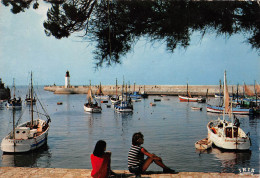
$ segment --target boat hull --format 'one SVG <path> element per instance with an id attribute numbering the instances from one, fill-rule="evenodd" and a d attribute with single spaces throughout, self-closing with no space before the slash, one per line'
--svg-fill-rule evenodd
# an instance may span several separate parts
<path id="1" fill-rule="evenodd" d="M 48 126 L 44 132 L 43 132 L 39 135 L 26 139 L 11 139 L 10 136 L 11 133 L 10 133 L 2 140 L 1 145 L 1 150 L 5 153 L 19 153 L 28 152 L 37 149 L 47 143 L 48 132 L 49 130 L 49 124 Z M 43 124 L 45 121 L 41 120 Z M 22 124 L 20 125 L 25 125 L 23 124 Z"/>
<path id="2" fill-rule="evenodd" d="M 212 141 L 207 138 L 200 140 L 195 143 L 195 148 L 200 150 L 204 150 L 208 149 L 212 147 Z"/>
<path id="3" fill-rule="evenodd" d="M 84 105 L 84 111 L 92 113 L 101 113 L 102 109 L 101 107 L 88 107 Z"/>
<path id="4" fill-rule="evenodd" d="M 205 99 L 204 98 L 196 97 L 191 97 L 193 98 L 179 95 L 179 100 L 182 102 L 205 102 Z"/>
<path id="5" fill-rule="evenodd" d="M 133 106 L 128 102 L 124 101 L 119 104 L 117 105 L 114 105 L 114 109 L 119 112 L 133 112 Z"/>
<path id="6" fill-rule="evenodd" d="M 253 114 L 253 110 L 249 109 L 237 108 L 232 108 L 232 112 L 233 114 L 248 115 Z M 221 106 L 217 106 L 207 105 L 206 110 L 208 111 L 206 112 L 218 113 L 222 114 L 224 109 L 225 108 Z"/>

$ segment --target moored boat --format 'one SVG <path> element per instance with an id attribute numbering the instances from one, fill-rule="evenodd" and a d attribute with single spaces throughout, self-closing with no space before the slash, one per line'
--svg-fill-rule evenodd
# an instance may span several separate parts
<path id="1" fill-rule="evenodd" d="M 202 108 L 200 107 L 191 107 L 192 110 L 198 110 L 202 111 Z"/>
<path id="2" fill-rule="evenodd" d="M 202 97 L 195 97 L 191 96 L 190 92 L 188 88 L 188 82 L 187 85 L 187 92 L 186 96 L 180 95 L 178 96 L 180 101 L 181 102 L 195 102 L 204 103 L 206 102 L 206 98 Z"/>
<path id="3" fill-rule="evenodd" d="M 207 138 L 203 138 L 205 139 L 200 140 L 195 143 L 195 148 L 200 150 L 204 150 L 208 149 L 212 147 L 212 141 Z"/>
<path id="4" fill-rule="evenodd" d="M 87 100 L 88 102 L 83 104 L 85 105 L 83 106 L 84 110 L 84 111 L 92 113 L 101 113 L 102 109 L 94 99 L 92 95 L 91 84 L 90 84 L 87 96 Z"/>
<path id="5" fill-rule="evenodd" d="M 248 115 L 253 114 L 253 109 L 247 108 L 249 109 L 245 108 L 241 108 L 240 105 L 236 105 L 238 106 L 232 108 L 232 112 L 233 114 Z M 207 112 L 217 113 L 222 114 L 224 112 L 225 108 L 224 106 L 215 106 L 208 104 L 207 104 L 206 108 Z"/>
<path id="6" fill-rule="evenodd" d="M 234 124 L 233 122 L 232 107 L 232 101 L 230 107 L 229 102 L 229 96 L 227 87 L 226 76 L 226 72 L 225 70 L 224 77 L 224 102 L 223 119 L 218 118 L 217 120 L 211 121 L 207 124 L 208 135 L 208 139 L 212 141 L 214 145 L 215 145 L 220 148 L 230 150 L 247 150 L 249 149 L 251 145 L 251 141 L 248 135 L 240 128 L 240 124 L 237 118 Z M 225 114 L 229 114 L 231 119 L 231 123 L 225 119 Z"/>
<path id="7" fill-rule="evenodd" d="M 15 115 L 14 117 L 15 112 L 13 109 L 13 130 L 5 137 L 3 139 L 1 143 L 1 150 L 5 153 L 19 153 L 28 152 L 37 149 L 43 145 L 47 143 L 48 132 L 50 127 L 49 122 L 51 121 L 49 116 L 44 108 L 42 108 L 43 112 L 43 113 L 38 112 L 37 110 L 38 116 L 38 117 L 41 116 L 46 118 L 46 120 L 40 119 L 41 118 L 34 119 L 33 113 L 34 111 L 33 104 L 31 103 L 30 111 L 31 115 L 31 120 L 19 125 L 16 128 L 15 123 Z M 33 96 L 33 88 L 31 84 L 31 96 Z M 31 73 L 31 77 L 32 79 L 32 75 Z"/>

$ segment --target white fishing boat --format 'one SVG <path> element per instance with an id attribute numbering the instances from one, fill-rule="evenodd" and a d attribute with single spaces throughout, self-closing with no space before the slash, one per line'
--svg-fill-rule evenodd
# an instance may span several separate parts
<path id="1" fill-rule="evenodd" d="M 232 103 L 230 107 L 229 102 L 229 97 L 227 88 L 226 77 L 226 71 L 224 74 L 224 101 L 225 109 L 223 113 L 223 119 L 218 118 L 218 119 L 214 121 L 210 121 L 207 125 L 208 135 L 208 139 L 212 141 L 216 146 L 223 149 L 232 150 L 247 150 L 251 147 L 251 142 L 249 136 L 240 128 L 240 124 L 233 123 L 232 108 Z M 230 114 L 231 122 L 225 120 L 225 114 Z"/>
<path id="2" fill-rule="evenodd" d="M 44 118 L 47 120 L 45 120 L 41 118 L 34 119 L 34 114 L 33 116 L 34 109 L 32 104 L 31 103 L 30 112 L 30 117 L 31 115 L 30 121 L 28 121 L 24 123 L 17 126 L 15 126 L 15 112 L 13 109 L 13 130 L 5 137 L 3 139 L 1 143 L 1 150 L 5 153 L 19 153 L 28 152 L 36 149 L 47 143 L 48 132 L 49 130 L 50 124 L 49 124 L 51 120 L 45 109 L 42 106 L 43 113 L 39 112 L 41 111 L 36 111 L 38 116 L 46 117 Z M 33 90 L 32 81 L 31 84 L 31 96 L 33 96 Z M 32 75 L 31 73 L 31 77 L 32 79 Z"/>
<path id="3" fill-rule="evenodd" d="M 207 138 L 203 138 L 205 139 L 200 140 L 195 143 L 195 148 L 200 150 L 204 150 L 208 149 L 212 147 L 212 141 Z"/>
<path id="4" fill-rule="evenodd" d="M 195 102 L 204 103 L 206 102 L 206 98 L 202 97 L 198 96 L 200 97 L 195 97 L 191 96 L 190 92 L 188 88 L 188 83 L 187 86 L 187 92 L 186 96 L 180 95 L 178 96 L 180 101 L 181 102 Z"/>
<path id="5" fill-rule="evenodd" d="M 88 102 L 84 104 L 84 111 L 92 113 L 101 113 L 102 109 L 101 106 L 99 106 L 97 102 L 93 97 L 92 95 L 91 84 L 90 84 L 87 96 L 87 100 Z"/>

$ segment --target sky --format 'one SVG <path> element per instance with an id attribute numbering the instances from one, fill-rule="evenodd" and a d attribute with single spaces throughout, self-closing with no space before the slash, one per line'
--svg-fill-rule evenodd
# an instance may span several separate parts
<path id="1" fill-rule="evenodd" d="M 186 49 L 180 48 L 176 48 L 174 53 L 166 52 L 166 44 L 162 42 L 157 42 L 152 44 L 144 38 L 140 39 L 126 56 L 122 57 L 122 63 L 106 67 L 106 65 L 98 70 L 95 69 L 95 63 L 93 54 L 94 48 L 88 42 L 84 42 L 77 34 L 72 34 L 70 37 L 59 40 L 52 37 L 47 37 L 44 32 L 43 23 L 45 19 L 49 4 L 40 2 L 39 9 L 35 10 L 31 8 L 18 14 L 12 14 L 10 7 L 6 7 L 0 4 L 0 77 L 7 86 L 12 86 L 15 78 L 15 85 L 28 85 L 30 81 L 30 73 L 32 70 L 34 81 L 34 85 L 65 85 L 65 74 L 68 69 L 70 76 L 71 85 L 88 85 L 91 79 L 91 84 L 113 85 L 118 79 L 118 84 L 122 84 L 124 78 L 125 82 L 132 84 L 143 85 L 186 85 L 187 81 L 191 85 L 219 85 L 219 79 L 223 81 L 224 71 L 227 70 L 227 83 L 232 85 L 243 84 L 254 84 L 254 81 L 260 83 L 260 57 L 255 50 L 251 49 L 251 46 L 245 43 L 246 38 L 242 35 L 235 35 L 230 37 L 222 36 L 216 36 L 216 34 L 206 34 L 202 40 L 199 32 L 195 32 L 191 37 L 190 45 Z"/>

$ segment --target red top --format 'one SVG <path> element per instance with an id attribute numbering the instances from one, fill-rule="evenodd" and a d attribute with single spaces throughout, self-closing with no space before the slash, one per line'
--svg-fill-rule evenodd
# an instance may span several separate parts
<path id="1" fill-rule="evenodd" d="M 92 153 L 90 157 L 91 158 L 91 162 L 93 170 L 91 172 L 91 176 L 95 178 L 104 178 L 108 177 L 108 168 L 110 161 L 110 156 L 109 154 L 105 154 L 101 157 L 94 156 Z"/>

